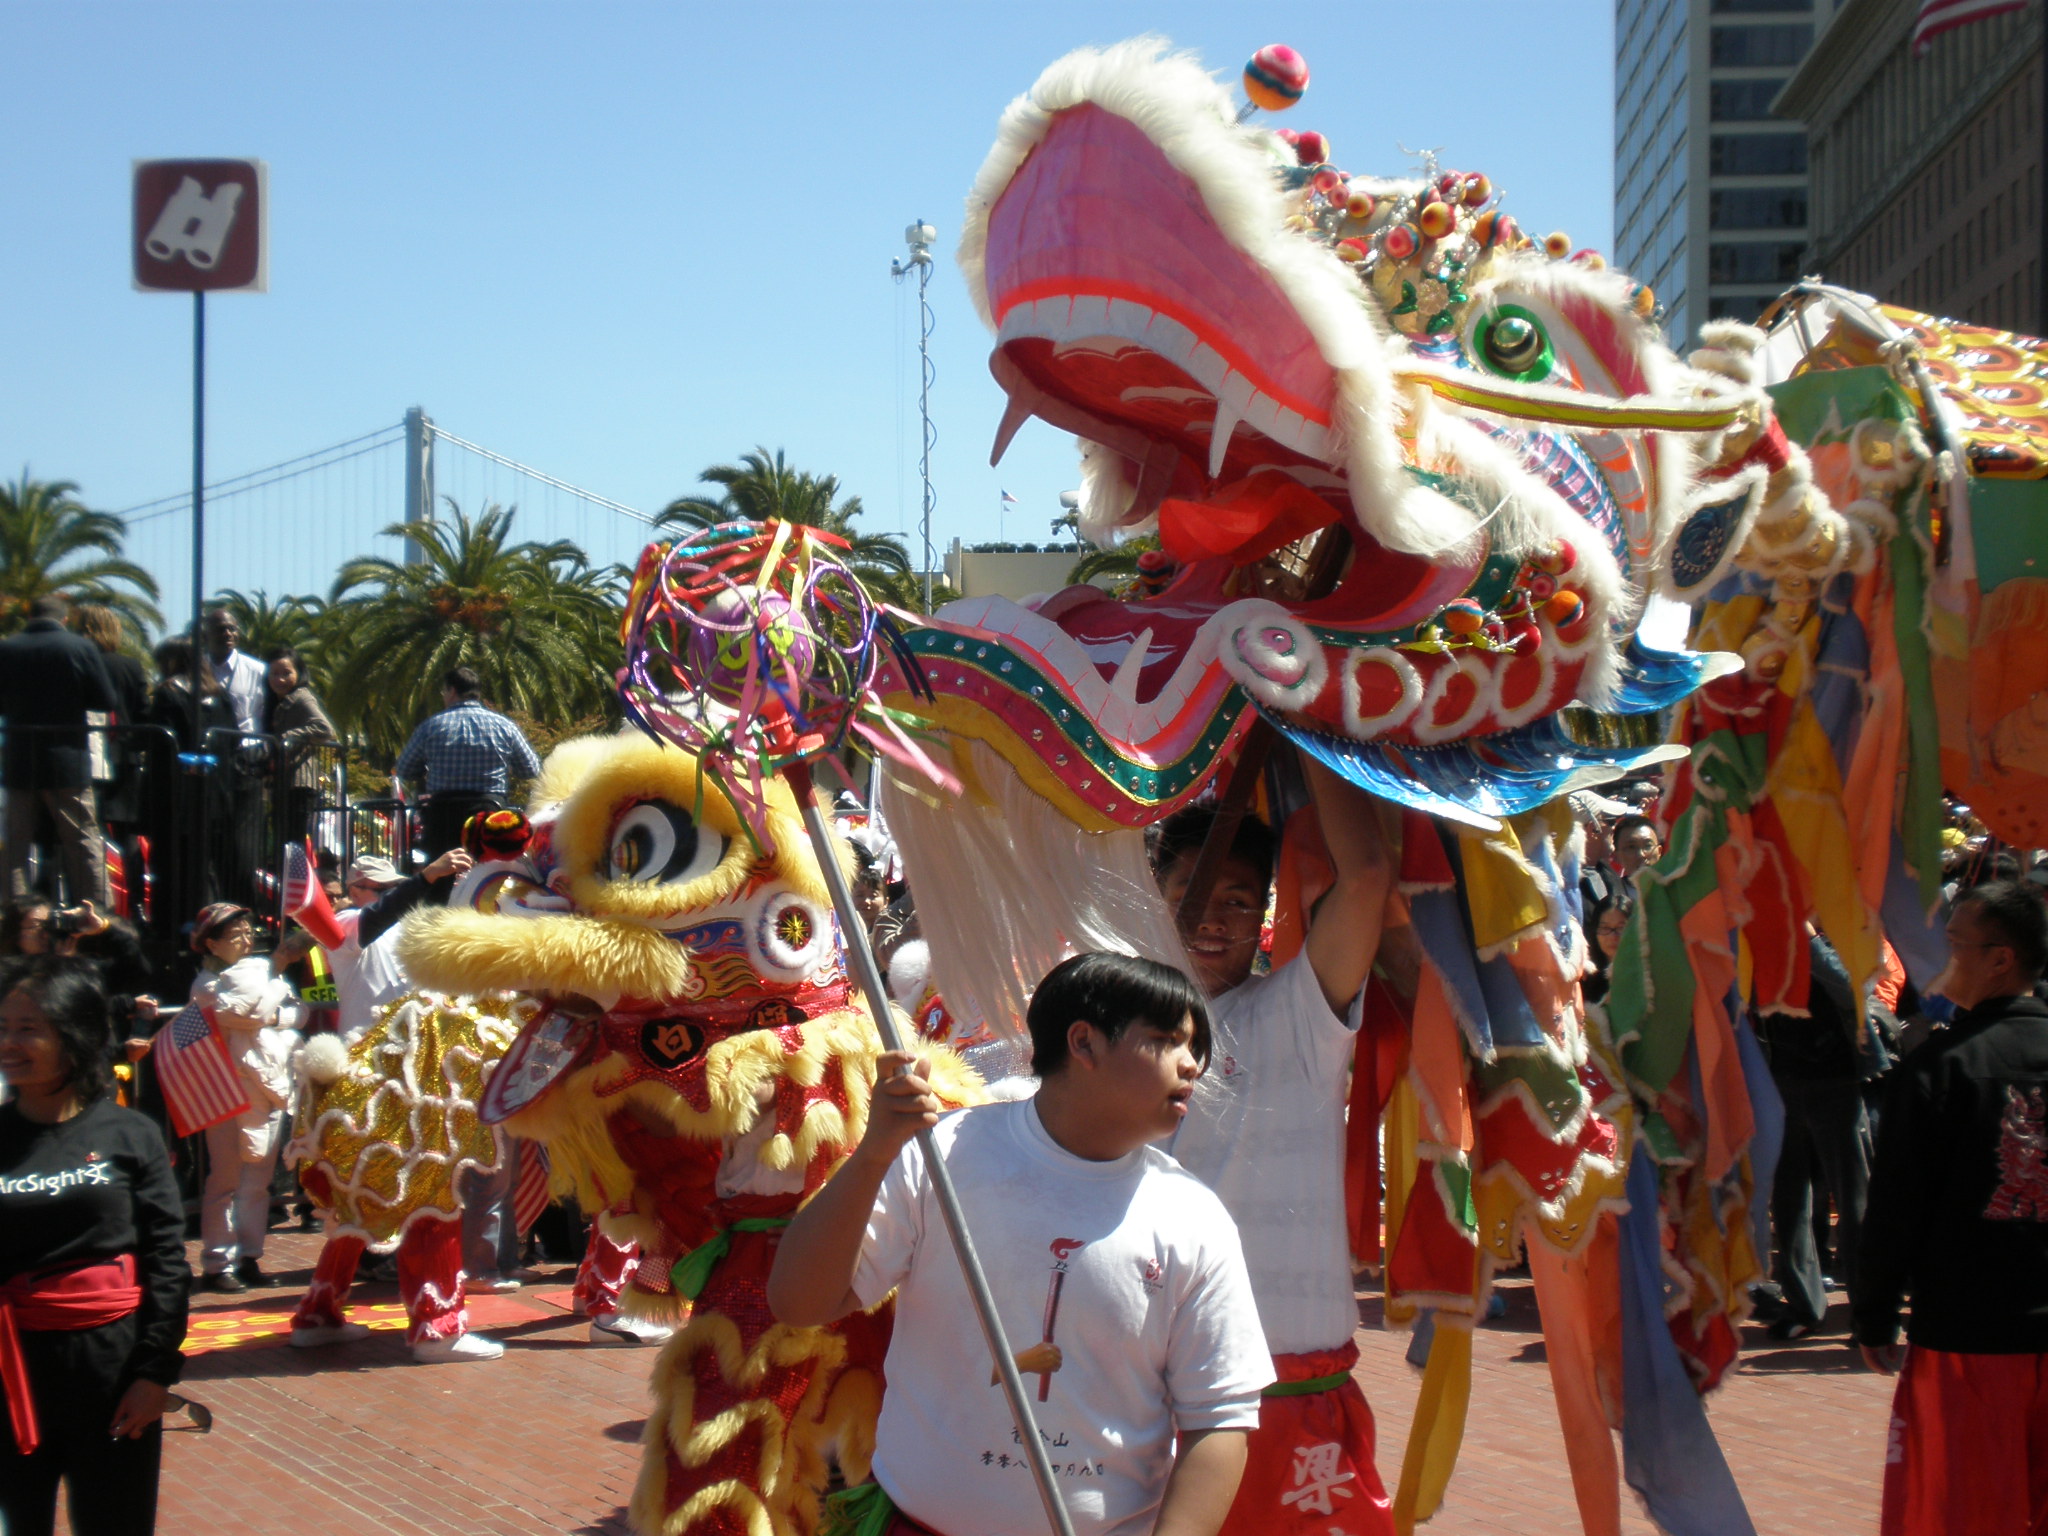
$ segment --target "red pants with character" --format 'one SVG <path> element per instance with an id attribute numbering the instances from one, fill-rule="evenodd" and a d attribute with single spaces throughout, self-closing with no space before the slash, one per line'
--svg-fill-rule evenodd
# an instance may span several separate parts
<path id="1" fill-rule="evenodd" d="M 1894 1395 L 1884 1471 L 1881 1536 L 2048 1536 L 2048 1355 L 1955 1353 L 1910 1347 Z"/>
<path id="2" fill-rule="evenodd" d="M 1261 1403 L 1260 1425 L 1249 1437 L 1246 1469 L 1236 1498 L 1218 1536 L 1327 1536 L 1340 1530 L 1347 1536 L 1394 1536 L 1391 1503 L 1375 1467 L 1375 1424 L 1368 1404 L 1351 1371 L 1358 1358 L 1357 1345 L 1348 1341 L 1339 1349 L 1274 1356 L 1278 1381 Z"/>

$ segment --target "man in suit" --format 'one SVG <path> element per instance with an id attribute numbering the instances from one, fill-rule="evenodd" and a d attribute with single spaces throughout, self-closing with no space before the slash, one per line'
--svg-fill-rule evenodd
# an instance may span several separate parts
<path id="1" fill-rule="evenodd" d="M 29 856 L 45 814 L 55 826 L 68 888 L 62 895 L 71 904 L 88 899 L 103 909 L 107 903 L 105 858 L 87 752 L 86 713 L 113 709 L 115 702 L 98 646 L 64 627 L 68 604 L 54 593 L 33 600 L 25 630 L 0 643 L 0 715 L 6 730 L 4 761 L 0 761 L 6 792 L 6 864 L 11 898 L 19 901 L 30 895 Z"/>

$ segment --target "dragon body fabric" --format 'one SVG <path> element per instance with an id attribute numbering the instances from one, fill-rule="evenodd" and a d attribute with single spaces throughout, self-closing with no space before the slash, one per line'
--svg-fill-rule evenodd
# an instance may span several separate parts
<path id="1" fill-rule="evenodd" d="M 1447 1488 L 1470 1394 L 1470 1333 L 1496 1267 L 1526 1253 L 1536 1276 L 1554 1381 L 1587 1530 L 1616 1531 L 1622 1474 L 1672 1531 L 1750 1528 L 1699 1399 L 1726 1365 L 1756 1261 L 1750 1081 L 1728 1034 L 1681 1038 L 1659 1101 L 1581 1006 L 1576 847 L 1562 795 L 1688 751 L 1662 739 L 1662 712 L 1743 664 L 1731 651 L 1683 648 L 1688 590 L 1670 572 L 1725 574 L 1737 556 L 1789 578 L 1869 568 L 1881 529 L 1833 509 L 1763 390 L 1721 356 L 1738 342 L 1710 328 L 1706 354 L 1681 362 L 1657 330 L 1655 295 L 1558 236 L 1531 241 L 1484 176 L 1435 165 L 1392 179 L 1345 174 L 1320 136 L 1249 125 L 1199 64 L 1144 40 L 1062 58 L 1010 107 L 969 198 L 960 264 L 995 341 L 990 367 L 1008 397 L 995 454 L 1034 416 L 1080 439 L 1082 536 L 1146 551 L 1127 591 L 1081 586 L 1022 602 L 986 597 L 952 602 L 906 636 L 932 698 L 898 665 L 881 679 L 889 701 L 947 738 L 961 797 L 890 788 L 884 805 L 918 898 L 937 988 L 962 1029 L 1014 1034 L 1030 984 L 1071 947 L 1130 947 L 1178 962 L 1172 919 L 1152 889 L 1139 834 L 1282 739 L 1405 810 L 1401 880 L 1416 962 L 1402 986 L 1369 988 L 1351 1102 L 1353 1256 L 1386 1263 L 1388 1319 L 1429 1323 L 1424 1387 L 1394 1504 L 1399 1524 L 1429 1517 Z M 1282 843 L 1278 958 L 1314 891 L 1312 848 Z M 1293 807 L 1276 771 L 1259 804 L 1278 826 Z M 1682 1270 L 1696 1283 L 1672 1303 L 1666 1281 Z"/>
<path id="2" fill-rule="evenodd" d="M 548 757 L 528 811 L 533 834 L 520 858 L 477 865 L 445 909 L 413 914 L 400 942 L 408 973 L 423 986 L 479 999 L 522 1025 L 483 1093 L 483 1116 L 548 1146 L 554 1183 L 641 1255 L 625 1291 L 625 1311 L 685 1322 L 659 1356 L 632 1521 L 647 1536 L 806 1536 L 833 1457 L 852 1481 L 867 1474 L 889 1326 L 886 1309 L 818 1329 L 775 1324 L 763 1296 L 778 1231 L 862 1135 L 880 1040 L 848 978 L 827 893 L 787 789 L 775 784 L 765 800 L 773 854 L 762 854 L 731 805 L 689 754 L 633 734 L 567 742 Z M 936 1084 L 954 1104 L 980 1097 L 974 1074 L 940 1050 Z"/>

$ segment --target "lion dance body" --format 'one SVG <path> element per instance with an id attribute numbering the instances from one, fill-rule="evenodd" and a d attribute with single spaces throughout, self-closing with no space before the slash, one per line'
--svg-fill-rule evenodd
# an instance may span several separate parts
<path id="1" fill-rule="evenodd" d="M 779 1231 L 863 1134 L 880 1042 L 864 1003 L 850 985 L 828 896 L 788 791 L 778 786 L 769 801 L 770 853 L 751 841 L 730 804 L 687 753 L 629 735 L 569 741 L 548 757 L 529 809 L 532 836 L 521 858 L 478 865 L 446 907 L 410 917 L 400 951 L 420 991 L 390 1011 L 419 1032 L 459 1028 L 458 1018 L 521 1026 L 481 1089 L 481 1119 L 548 1146 L 556 1192 L 574 1195 L 613 1240 L 639 1247 L 623 1303 L 626 1313 L 684 1324 L 659 1356 L 632 1519 L 637 1529 L 666 1536 L 798 1536 L 813 1531 L 831 1460 L 854 1482 L 867 1475 L 890 1323 L 886 1308 L 821 1328 L 788 1328 L 773 1321 L 763 1294 Z M 944 1052 L 933 1068 L 950 1102 L 980 1097 L 973 1072 Z M 372 1159 L 356 1152 L 337 1160 L 373 1175 Z"/>

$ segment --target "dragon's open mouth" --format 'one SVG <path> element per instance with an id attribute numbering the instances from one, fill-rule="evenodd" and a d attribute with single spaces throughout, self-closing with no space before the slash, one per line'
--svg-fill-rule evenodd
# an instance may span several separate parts
<path id="1" fill-rule="evenodd" d="M 1010 397 L 993 455 L 1000 456 L 1026 417 L 1033 415 L 1111 449 L 1128 462 L 1133 521 L 1172 501 L 1206 506 L 1206 516 L 1164 510 L 1170 539 L 1191 553 L 1256 557 L 1254 530 L 1269 549 L 1334 520 L 1348 507 L 1332 434 L 1337 379 L 1296 307 L 1265 272 L 1224 237 L 1195 187 L 1133 123 L 1090 104 L 1059 113 L 989 212 L 984 273 L 986 299 L 998 331 L 991 369 Z"/>

